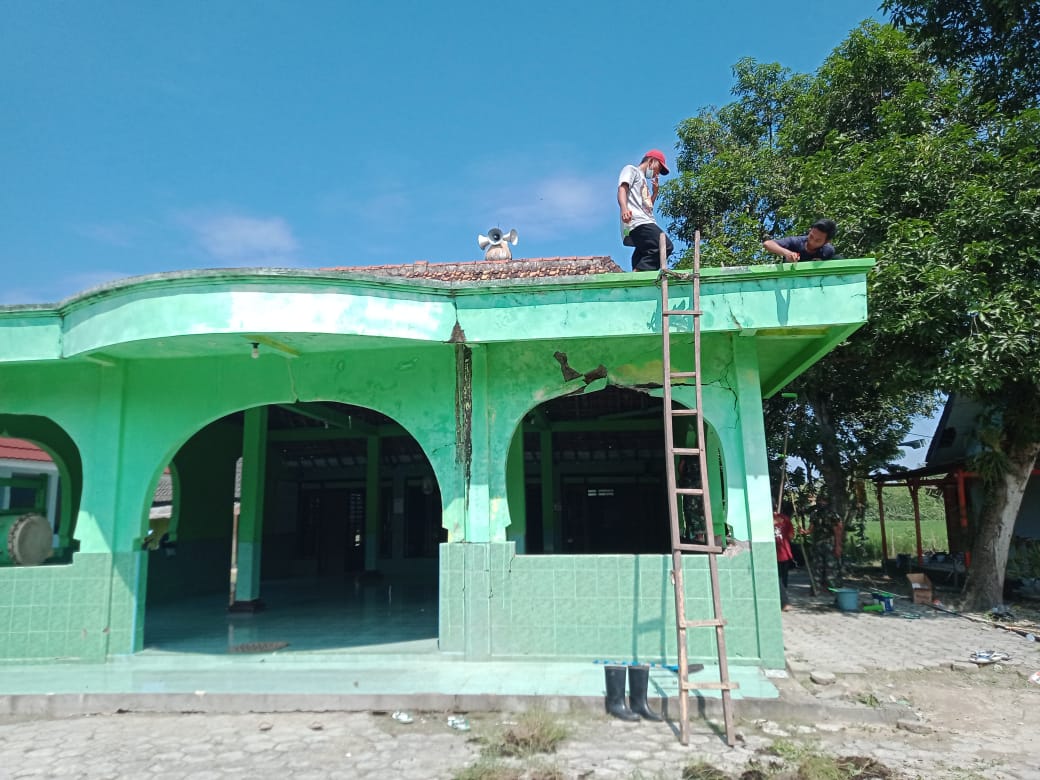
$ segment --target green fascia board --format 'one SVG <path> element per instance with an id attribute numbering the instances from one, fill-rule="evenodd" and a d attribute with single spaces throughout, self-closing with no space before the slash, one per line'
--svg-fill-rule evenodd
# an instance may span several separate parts
<path id="1" fill-rule="evenodd" d="M 0 362 L 15 362 L 57 359 L 61 357 L 62 343 L 62 318 L 56 311 L 30 307 L 20 310 L 0 308 Z"/>
<path id="2" fill-rule="evenodd" d="M 159 292 L 137 291 L 78 306 L 65 316 L 64 351 L 65 357 L 107 349 L 122 343 L 207 334 L 298 334 L 325 333 L 442 342 L 449 341 L 456 318 L 449 298 L 369 288 L 354 289 L 346 285 L 339 289 L 309 284 L 287 285 L 280 281 L 278 285 L 260 284 L 247 285 L 175 288 Z"/>
<path id="3" fill-rule="evenodd" d="M 576 277 L 453 282 L 295 269 L 221 269 L 156 275 L 107 284 L 54 306 L 0 307 L 0 362 L 67 358 L 94 353 L 116 353 L 121 345 L 187 337 L 228 335 L 233 341 L 212 348 L 213 353 L 238 349 L 252 334 L 283 334 L 375 337 L 406 342 L 446 342 L 461 338 L 476 343 L 660 334 L 660 297 L 657 272 L 606 274 Z M 737 331 L 795 328 L 835 328 L 843 332 L 866 319 L 866 274 L 873 260 L 839 260 L 827 262 L 703 269 L 702 276 L 703 331 Z M 672 281 L 672 306 L 683 306 L 689 285 Z"/>
<path id="4" fill-rule="evenodd" d="M 458 321 L 467 341 L 482 343 L 515 340 L 520 333 L 524 340 L 643 335 L 661 332 L 661 304 L 656 273 L 604 275 L 563 288 L 546 286 L 539 289 L 500 290 L 496 296 L 459 295 L 458 301 Z M 832 261 L 808 264 L 817 268 L 777 272 L 776 266 L 760 266 L 738 269 L 706 269 L 701 280 L 702 332 L 736 332 L 763 329 L 828 327 L 863 323 L 866 319 L 866 273 L 873 261 Z M 690 308 L 690 284 L 670 283 L 670 307 Z M 689 318 L 675 317 L 672 322 L 673 331 L 689 330 Z"/>

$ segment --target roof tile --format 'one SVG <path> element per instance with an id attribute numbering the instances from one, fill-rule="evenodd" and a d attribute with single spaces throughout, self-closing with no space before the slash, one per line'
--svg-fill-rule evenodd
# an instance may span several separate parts
<path id="1" fill-rule="evenodd" d="M 444 281 L 473 281 L 507 279 L 579 276 L 592 274 L 619 273 L 623 270 L 609 257 L 601 256 L 561 257 L 471 261 L 451 263 L 431 263 L 427 261 L 418 261 L 406 264 L 340 267 L 329 268 L 324 270 L 352 273 L 367 273 L 402 278 L 429 279 Z"/>
<path id="2" fill-rule="evenodd" d="M 52 462 L 51 458 L 47 453 L 28 441 L 12 438 L 0 437 L 0 458 L 6 459 L 41 462 Z"/>

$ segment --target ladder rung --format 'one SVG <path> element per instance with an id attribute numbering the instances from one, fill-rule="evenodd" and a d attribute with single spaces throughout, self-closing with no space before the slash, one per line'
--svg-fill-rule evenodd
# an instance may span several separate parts
<path id="1" fill-rule="evenodd" d="M 668 473 L 667 497 L 671 503 L 669 514 L 673 565 L 670 578 L 676 595 L 678 652 L 680 660 L 686 658 L 688 629 L 715 628 L 719 663 L 714 683 L 688 678 L 692 664 L 678 671 L 679 689 L 680 743 L 689 745 L 689 693 L 707 690 L 721 690 L 727 744 L 731 747 L 737 744 L 729 692 L 740 687 L 729 679 L 723 629 L 727 624 L 723 616 L 716 555 L 723 554 L 724 541 L 709 531 L 706 538 L 695 537 L 701 544 L 682 536 L 675 512 L 678 496 L 699 496 L 707 511 L 710 499 L 709 486 L 705 470 L 705 446 L 703 442 L 703 419 L 698 408 L 672 409 L 670 390 L 673 387 L 695 388 L 699 408 L 702 389 L 701 341 L 700 230 L 694 235 L 692 283 L 689 299 L 669 296 L 668 279 L 686 279 L 686 275 L 663 271 L 659 277 L 662 330 L 663 388 L 665 392 L 664 425 L 677 427 L 676 418 L 697 416 L 698 438 L 695 447 L 674 447 L 670 434 L 665 441 L 666 469 Z M 682 553 L 700 553 L 709 555 L 711 593 L 714 603 L 711 619 L 689 619 L 683 608 L 684 577 Z M 677 487 L 674 469 L 676 456 L 690 456 L 698 458 L 704 483 L 701 487 Z M 673 337 L 681 330 L 693 335 L 693 362 L 672 361 Z M 674 324 L 684 327 L 671 327 L 670 316 L 689 318 Z M 684 365 L 694 367 L 694 371 L 673 370 Z M 668 308 L 674 299 L 676 305 L 690 308 Z M 684 485 L 697 484 L 683 481 Z"/>
<path id="2" fill-rule="evenodd" d="M 711 546 L 703 544 L 687 543 L 680 542 L 673 549 L 685 552 L 690 552 L 716 554 L 721 554 L 725 551 L 719 546 Z"/>
<path id="3" fill-rule="evenodd" d="M 736 690 L 740 687 L 738 682 L 710 682 L 704 681 L 690 680 L 681 686 L 684 691 L 701 690 Z"/>
<path id="4" fill-rule="evenodd" d="M 718 627 L 727 625 L 727 621 L 723 618 L 713 618 L 715 619 L 691 620 L 682 620 L 682 628 Z"/>

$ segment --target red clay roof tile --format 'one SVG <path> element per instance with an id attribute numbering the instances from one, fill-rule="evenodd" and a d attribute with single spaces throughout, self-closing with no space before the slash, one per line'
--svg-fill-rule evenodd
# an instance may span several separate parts
<path id="1" fill-rule="evenodd" d="M 52 462 L 51 457 L 45 452 L 28 441 L 12 438 L 0 437 L 0 458 L 6 459 L 41 462 Z"/>
<path id="2" fill-rule="evenodd" d="M 598 256 L 583 257 L 564 257 L 469 261 L 453 263 L 433 263 L 421 261 L 405 264 L 366 266 L 334 267 L 322 270 L 383 275 L 392 277 L 430 279 L 445 281 L 472 281 L 508 279 L 580 276 L 592 274 L 619 273 L 623 271 L 610 257 Z"/>

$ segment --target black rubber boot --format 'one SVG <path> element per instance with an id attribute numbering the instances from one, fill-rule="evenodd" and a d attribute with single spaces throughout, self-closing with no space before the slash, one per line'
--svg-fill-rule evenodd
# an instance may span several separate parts
<path id="1" fill-rule="evenodd" d="M 626 721 L 639 721 L 639 716 L 627 707 L 625 701 L 626 675 L 626 666 L 605 666 L 606 692 L 605 704 L 607 713 Z"/>
<path id="2" fill-rule="evenodd" d="M 644 719 L 652 721 L 661 721 L 662 717 L 652 711 L 649 707 L 647 699 L 649 680 L 649 665 L 630 666 L 628 670 L 629 690 L 629 703 L 631 711 Z"/>

